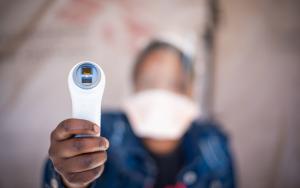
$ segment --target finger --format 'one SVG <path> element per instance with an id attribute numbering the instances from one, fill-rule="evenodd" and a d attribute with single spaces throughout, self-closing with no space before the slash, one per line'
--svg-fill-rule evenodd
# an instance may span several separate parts
<path id="1" fill-rule="evenodd" d="M 69 173 L 81 172 L 93 169 L 102 165 L 106 162 L 107 158 L 107 153 L 105 152 L 94 152 L 96 153 L 89 154 L 85 154 L 74 157 L 67 159 L 63 160 L 61 164 L 63 164 L 63 170 L 60 169 L 62 168 L 58 168 L 62 171 Z"/>
<path id="2" fill-rule="evenodd" d="M 59 142 L 58 142 L 54 145 L 50 147 L 50 155 L 55 155 L 56 157 L 63 158 L 67 158 L 86 153 L 90 153 L 94 152 L 103 151 L 107 150 L 109 146 L 109 142 L 106 138 L 102 137 L 89 137 L 85 138 L 74 138 Z"/>
<path id="3" fill-rule="evenodd" d="M 79 186 L 85 186 L 97 179 L 103 172 L 104 168 L 104 165 L 98 167 L 87 171 L 76 173 L 69 173 L 64 176 L 64 178 L 68 183 Z"/>
<path id="4" fill-rule="evenodd" d="M 61 141 L 62 140 L 72 137 L 72 136 L 77 134 L 92 135 L 97 135 L 100 131 L 100 130 L 99 126 L 89 121 L 80 119 L 68 119 L 61 122 L 52 133 L 51 136 L 51 140 Z"/>

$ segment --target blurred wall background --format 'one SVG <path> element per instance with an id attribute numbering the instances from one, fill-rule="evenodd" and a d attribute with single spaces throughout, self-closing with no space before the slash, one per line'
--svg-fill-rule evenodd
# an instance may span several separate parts
<path id="1" fill-rule="evenodd" d="M 134 57 L 142 43 L 160 31 L 172 31 L 186 35 L 195 30 L 200 37 L 205 21 L 205 4 L 203 0 L 144 1 L 130 0 L 123 1 L 93 0 L 67 0 L 63 1 L 43 0 L 6 1 L 2 0 L 0 4 L 0 145 L 0 164 L 1 170 L 0 187 L 39 187 L 41 179 L 42 166 L 47 154 L 50 133 L 62 119 L 70 117 L 71 106 L 68 93 L 66 80 L 69 69 L 77 62 L 86 59 L 94 60 L 104 68 L 107 78 L 107 86 L 104 96 L 104 108 L 118 108 L 124 98 L 130 94 L 130 71 Z M 300 29 L 299 18 L 300 3 L 295 0 L 229 0 L 221 2 L 221 23 L 217 34 L 216 61 L 214 72 L 214 104 L 215 116 L 222 124 L 231 137 L 231 142 L 237 165 L 237 173 L 240 187 L 255 187 L 259 188 L 274 187 L 300 187 L 300 159 L 300 98 L 300 40 L 299 33 Z"/>
<path id="2" fill-rule="evenodd" d="M 232 143 L 236 156 L 241 187 L 272 187 L 295 188 L 300 186 L 299 176 L 300 172 L 300 56 L 300 11 L 300 2 L 293 0 L 280 1 L 256 0 L 231 0 L 229 1 L 222 1 L 223 17 L 217 43 L 217 62 L 215 71 L 215 109 L 217 116 L 231 134 Z"/>

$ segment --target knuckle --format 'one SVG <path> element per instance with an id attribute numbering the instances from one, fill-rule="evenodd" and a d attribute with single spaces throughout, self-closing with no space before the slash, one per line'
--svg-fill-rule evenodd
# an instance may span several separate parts
<path id="1" fill-rule="evenodd" d="M 83 125 L 84 129 L 88 130 L 93 131 L 94 129 L 93 123 L 85 121 L 82 125 Z"/>
<path id="2" fill-rule="evenodd" d="M 93 159 L 92 155 L 89 155 L 82 157 L 81 162 L 82 167 L 84 168 L 88 168 L 92 165 L 93 161 Z"/>
<path id="3" fill-rule="evenodd" d="M 60 163 L 55 166 L 56 171 L 61 172 L 59 173 L 64 173 L 65 171 L 62 164 Z"/>
<path id="4" fill-rule="evenodd" d="M 78 182 L 77 177 L 75 173 L 67 173 L 69 174 L 65 174 L 64 176 L 67 181 L 71 183 L 75 183 Z"/>
<path id="5" fill-rule="evenodd" d="M 75 139 L 72 144 L 73 148 L 77 151 L 81 151 L 84 147 L 84 145 L 83 140 L 79 139 Z"/>
<path id="6" fill-rule="evenodd" d="M 85 179 L 87 179 L 84 174 L 85 173 L 69 173 L 64 176 L 67 181 L 71 184 L 78 186 L 85 186 L 88 181 Z"/>
<path id="7" fill-rule="evenodd" d="M 61 125 L 62 129 L 66 131 L 66 132 L 69 131 L 69 127 L 68 124 L 70 123 L 70 119 L 65 119 L 67 120 L 63 120 L 61 123 Z"/>
<path id="8" fill-rule="evenodd" d="M 102 165 L 98 168 L 96 168 L 91 171 L 94 176 L 100 176 L 102 174 L 104 167 L 104 165 Z"/>
<path id="9" fill-rule="evenodd" d="M 81 178 L 80 174 L 76 173 L 68 173 L 66 176 L 67 181 L 72 184 L 79 186 L 83 186 L 85 182 L 84 183 L 82 176 Z"/>
<path id="10" fill-rule="evenodd" d="M 53 161 L 53 165 L 55 170 L 60 173 L 64 173 L 64 169 L 62 163 L 55 161 Z"/>

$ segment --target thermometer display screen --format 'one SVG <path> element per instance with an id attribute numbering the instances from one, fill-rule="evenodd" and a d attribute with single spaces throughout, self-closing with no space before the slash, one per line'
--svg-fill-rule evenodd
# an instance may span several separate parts
<path id="1" fill-rule="evenodd" d="M 90 77 L 91 78 L 87 78 L 83 77 L 82 79 L 82 83 L 87 84 L 91 84 L 92 82 L 92 78 Z"/>
<path id="2" fill-rule="evenodd" d="M 83 67 L 82 70 L 82 74 L 85 75 L 91 75 L 92 73 L 92 69 L 89 67 Z"/>

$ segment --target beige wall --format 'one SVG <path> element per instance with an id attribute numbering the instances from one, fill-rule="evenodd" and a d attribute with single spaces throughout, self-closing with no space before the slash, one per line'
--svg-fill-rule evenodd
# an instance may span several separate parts
<path id="1" fill-rule="evenodd" d="M 241 187 L 300 187 L 299 177 L 300 171 L 300 66 L 300 22 L 299 1 L 290 1 L 230 0 L 222 3 L 223 22 L 220 29 L 218 43 L 215 88 L 215 108 L 217 116 L 231 134 L 233 148 L 236 153 L 236 157 Z"/>
<path id="2" fill-rule="evenodd" d="M 138 4 L 130 0 L 129 7 L 133 7 L 132 13 L 144 14 L 141 20 L 124 20 L 127 13 L 121 5 L 107 4 L 102 0 L 95 12 L 101 12 L 100 16 L 94 15 L 97 19 L 88 20 L 90 26 L 80 23 L 74 23 L 72 19 L 60 16 L 71 14 L 60 7 L 77 6 L 66 1 L 57 1 L 48 8 L 26 40 L 16 49 L 15 53 L 1 60 L 0 65 L 0 168 L 1 166 L 0 187 L 39 187 L 42 165 L 47 153 L 49 142 L 48 138 L 51 131 L 59 121 L 70 116 L 70 101 L 65 80 L 71 66 L 79 60 L 88 58 L 100 63 L 106 72 L 108 81 L 104 99 L 104 108 L 117 107 L 125 96 L 130 93 L 129 78 L 132 58 L 138 46 L 136 42 L 148 37 L 159 30 L 177 28 L 183 25 L 187 28 L 198 29 L 202 14 L 200 0 L 158 1 Z M 214 104 L 216 116 L 230 135 L 232 146 L 236 160 L 240 187 L 247 188 L 300 187 L 300 141 L 298 137 L 300 133 L 300 96 L 300 74 L 299 3 L 295 0 L 279 1 L 263 0 L 227 0 L 222 2 L 221 14 L 222 18 L 217 43 L 217 60 L 215 69 Z M 24 22 L 28 24 L 28 20 L 39 6 L 41 1 L 32 0 L 21 3 L 14 1 L 1 1 L 1 24 L 0 31 L 1 37 L 0 44 L 2 48 L 7 37 L 17 32 Z M 155 10 L 160 20 L 146 15 Z M 116 31 L 113 37 L 107 34 L 111 30 Z M 172 20 L 167 29 L 164 23 Z M 79 8 L 79 12 L 87 10 Z"/>

